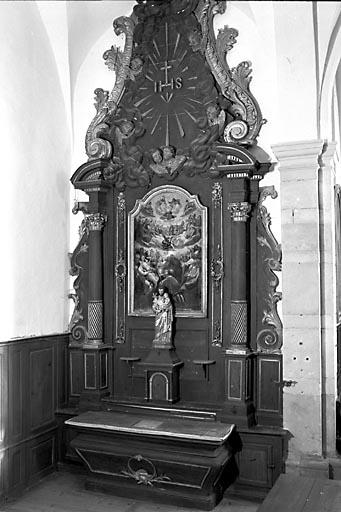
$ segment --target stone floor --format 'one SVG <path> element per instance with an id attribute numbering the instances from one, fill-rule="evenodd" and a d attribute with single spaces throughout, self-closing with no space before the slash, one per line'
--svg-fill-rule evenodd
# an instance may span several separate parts
<path id="1" fill-rule="evenodd" d="M 197 510 L 136 500 L 132 498 L 123 498 L 91 491 L 85 491 L 83 487 L 84 476 L 63 472 L 57 472 L 45 478 L 22 496 L 0 507 L 0 512 L 189 512 Z M 213 511 L 215 512 L 256 512 L 260 504 L 226 496 Z"/>

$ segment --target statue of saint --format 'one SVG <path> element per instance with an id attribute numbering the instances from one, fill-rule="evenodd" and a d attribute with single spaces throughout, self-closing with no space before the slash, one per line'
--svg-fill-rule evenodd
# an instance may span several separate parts
<path id="1" fill-rule="evenodd" d="M 173 308 L 170 297 L 165 287 L 161 285 L 158 287 L 157 291 L 154 295 L 152 304 L 152 308 L 155 314 L 155 337 L 153 341 L 153 346 L 158 348 L 167 347 L 172 347 L 172 335 L 173 313 Z"/>

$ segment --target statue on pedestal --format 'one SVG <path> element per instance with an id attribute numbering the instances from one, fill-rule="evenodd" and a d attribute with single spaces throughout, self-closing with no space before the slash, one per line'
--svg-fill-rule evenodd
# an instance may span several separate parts
<path id="1" fill-rule="evenodd" d="M 155 314 L 155 337 L 153 341 L 153 346 L 159 348 L 168 348 L 172 347 L 172 335 L 173 313 L 173 306 L 167 289 L 163 286 L 159 286 L 153 297 L 152 308 Z"/>
<path id="2" fill-rule="evenodd" d="M 153 294 L 152 309 L 155 314 L 155 333 L 150 352 L 144 360 L 139 365 L 143 367 L 145 371 L 146 387 L 146 399 L 151 401 L 167 403 L 176 403 L 180 398 L 179 372 L 184 363 L 177 356 L 173 342 L 173 324 L 174 316 L 172 300 L 167 288 L 163 285 L 159 283 L 157 287 L 157 292 Z"/>

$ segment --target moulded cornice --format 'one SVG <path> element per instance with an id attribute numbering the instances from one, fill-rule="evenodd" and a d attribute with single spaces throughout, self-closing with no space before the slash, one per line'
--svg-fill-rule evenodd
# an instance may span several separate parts
<path id="1" fill-rule="evenodd" d="M 325 164 L 327 160 L 331 159 L 332 160 L 338 160 L 338 154 L 336 149 L 338 144 L 334 141 L 326 141 L 324 145 L 322 154 L 321 156 L 322 164 Z"/>
<path id="2" fill-rule="evenodd" d="M 317 140 L 289 142 L 280 144 L 276 144 L 271 147 L 277 159 L 281 171 L 287 170 L 289 171 L 293 170 L 298 171 L 309 170 L 315 173 L 319 166 L 319 158 L 322 152 L 324 141 L 317 139 Z"/>
<path id="3" fill-rule="evenodd" d="M 313 140 L 296 141 L 281 143 L 272 145 L 272 149 L 277 158 L 281 162 L 287 159 L 293 158 L 310 157 L 314 157 L 318 156 L 321 152 L 323 147 L 324 141 L 320 139 Z"/>
<path id="4" fill-rule="evenodd" d="M 108 160 L 98 159 L 96 160 L 91 160 L 81 165 L 75 172 L 71 178 L 71 182 L 75 188 L 83 189 L 85 185 L 102 185 L 108 187 L 109 185 L 105 183 L 103 179 L 102 172 L 108 165 Z"/>

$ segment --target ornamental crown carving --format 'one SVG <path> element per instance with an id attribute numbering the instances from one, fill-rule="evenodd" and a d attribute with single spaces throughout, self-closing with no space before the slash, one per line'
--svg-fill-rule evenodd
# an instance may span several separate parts
<path id="1" fill-rule="evenodd" d="M 238 34 L 236 29 L 226 26 L 215 34 L 213 26 L 214 16 L 225 12 L 226 1 L 213 0 L 138 0 L 130 17 L 121 17 L 114 21 L 115 34 L 125 34 L 125 45 L 123 51 L 113 44 L 103 55 L 105 65 L 115 73 L 115 83 L 111 91 L 96 90 L 96 114 L 86 134 L 86 149 L 89 160 L 101 159 L 112 160 L 120 168 L 125 184 L 132 187 L 147 186 L 155 175 L 170 180 L 180 172 L 190 176 L 214 171 L 219 155 L 214 146 L 221 144 L 238 144 L 247 147 L 254 144 L 264 120 L 257 102 L 250 91 L 251 65 L 246 61 L 231 69 L 227 61 L 228 53 L 236 42 Z M 171 148 L 169 156 L 165 149 Z"/>

